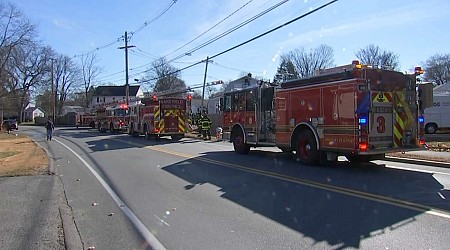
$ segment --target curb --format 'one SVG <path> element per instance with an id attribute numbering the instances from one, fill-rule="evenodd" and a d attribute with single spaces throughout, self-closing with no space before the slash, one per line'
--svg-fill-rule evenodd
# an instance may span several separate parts
<path id="1" fill-rule="evenodd" d="M 450 168 L 450 163 L 445 162 L 433 161 L 426 160 L 422 159 L 414 158 L 406 158 L 390 156 L 386 156 L 385 159 L 385 161 L 391 161 L 405 163 L 411 164 L 415 164 L 417 165 L 422 164 L 430 166 L 437 167 Z"/>
<path id="2" fill-rule="evenodd" d="M 72 250 L 84 249 L 81 238 L 74 220 L 71 207 L 69 206 L 63 184 L 60 175 L 56 176 L 57 171 L 55 165 L 53 157 L 50 153 L 47 148 L 42 147 L 33 137 L 27 136 L 37 145 L 44 150 L 47 155 L 49 159 L 49 175 L 53 175 L 57 177 L 62 189 L 62 193 L 63 199 L 62 203 L 59 207 L 59 211 L 60 217 L 62 221 L 63 235 L 64 239 L 65 249 Z"/>

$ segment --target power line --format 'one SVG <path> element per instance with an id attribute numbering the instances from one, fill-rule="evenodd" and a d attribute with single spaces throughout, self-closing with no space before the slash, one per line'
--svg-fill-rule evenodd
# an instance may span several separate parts
<path id="1" fill-rule="evenodd" d="M 277 30 L 292 23 L 297 21 L 326 7 L 338 1 L 339 0 L 333 0 L 316 8 L 300 16 L 289 21 L 270 30 L 250 39 L 242 43 L 228 49 L 210 57 L 210 59 L 212 59 L 219 56 L 223 54 L 231 51 L 244 45 L 260 38 Z"/>
<path id="2" fill-rule="evenodd" d="M 208 60 L 212 59 L 219 56 L 231 51 L 244 45 L 256 40 L 277 30 L 295 22 L 320 10 L 340 0 L 332 0 L 316 8 L 311 10 L 306 13 L 299 16 L 272 29 L 250 39 L 237 45 L 230 48 L 214 55 L 210 57 L 208 57 Z M 172 72 L 165 75 L 165 77 L 174 74 L 178 73 L 182 71 L 190 68 L 207 61 L 206 59 L 205 59 L 185 67 Z M 143 81 L 141 83 L 145 83 L 159 79 L 159 76 L 158 78 L 154 78 Z"/>
<path id="3" fill-rule="evenodd" d="M 280 2 L 247 20 L 222 33 L 221 34 L 198 46 L 193 49 L 178 56 L 169 60 L 167 63 L 170 63 L 185 56 L 186 55 L 196 51 L 222 38 L 241 28 L 253 21 L 264 15 L 285 3 L 290 0 L 284 0 Z M 201 36 L 211 30 L 222 22 L 236 13 L 243 8 L 253 0 L 251 0 L 236 10 L 221 21 L 204 32 L 199 36 L 195 38 L 183 46 L 184 47 L 200 37 Z M 152 64 L 152 62 L 139 66 L 130 70 L 135 70 L 135 69 L 144 67 Z M 142 70 L 144 71 L 134 73 L 136 75 L 142 73 L 148 72 L 150 70 Z M 180 49 L 181 47 L 173 51 L 169 55 Z M 158 65 L 157 68 L 164 65 Z M 117 80 L 123 80 L 121 78 Z"/>
<path id="4" fill-rule="evenodd" d="M 175 60 L 179 59 L 200 49 L 224 37 L 241 28 L 268 13 L 279 7 L 289 1 L 290 0 L 284 0 L 263 11 L 241 23 L 224 32 L 209 40 L 201 44 L 185 53 L 178 56 L 168 61 L 169 63 Z"/>
<path id="5" fill-rule="evenodd" d="M 130 32 L 130 36 L 127 38 L 131 39 L 132 36 L 140 31 L 157 20 L 167 12 L 177 1 L 178 0 L 171 0 L 171 3 L 170 3 L 160 11 L 156 13 L 155 17 L 148 21 L 145 21 L 143 25 L 141 26 L 136 30 L 132 32 Z M 113 41 L 97 47 L 94 49 L 90 51 L 83 53 L 74 55 L 74 57 L 80 57 L 88 55 L 100 50 L 111 46 L 122 41 L 123 41 L 124 37 L 123 35 Z"/>
<path id="6" fill-rule="evenodd" d="M 149 21 L 145 21 L 143 25 L 138 28 L 138 29 L 129 33 L 131 34 L 130 38 L 134 35 L 142 30 L 146 27 L 154 22 L 164 15 L 177 1 L 178 0 L 172 0 L 170 4 L 168 5 L 158 13 L 151 19 Z"/>
<path id="7" fill-rule="evenodd" d="M 251 2 L 254 0 L 251 0 L 249 1 L 243 5 L 223 19 L 203 32 L 199 35 L 185 44 L 176 49 L 170 53 L 165 56 L 168 56 L 176 52 L 190 44 L 198 39 L 216 27 L 231 17 L 246 6 Z"/>

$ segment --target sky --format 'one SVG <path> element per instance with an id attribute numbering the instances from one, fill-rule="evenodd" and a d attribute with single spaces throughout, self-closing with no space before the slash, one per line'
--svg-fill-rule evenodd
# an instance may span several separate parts
<path id="1" fill-rule="evenodd" d="M 139 83 L 136 79 L 141 79 L 153 61 L 161 57 L 171 60 L 177 58 L 170 64 L 179 69 L 184 68 L 218 54 L 266 32 L 329 2 L 328 0 L 171 0 L 1 0 L 4 4 L 12 1 L 37 28 L 39 40 L 45 45 L 50 45 L 56 52 L 72 57 L 78 63 L 84 53 L 95 53 L 102 71 L 94 85 L 125 85 L 125 51 L 118 48 L 124 46 L 123 37 L 126 31 L 130 38 L 128 45 L 136 46 L 128 50 L 129 84 Z M 324 43 L 334 48 L 334 65 L 350 64 L 356 57 L 354 52 L 371 44 L 399 55 L 401 71 L 410 72 L 417 66 L 423 65 L 429 57 L 437 53 L 442 54 L 450 53 L 450 0 L 419 1 L 415 0 L 341 0 L 249 43 L 213 58 L 208 64 L 206 81 L 211 82 L 219 80 L 230 81 L 248 73 L 272 81 L 280 62 L 280 55 L 301 47 L 308 51 Z M 197 86 L 203 83 L 206 63 L 200 63 L 180 72 L 187 86 Z M 186 53 L 279 3 L 283 4 L 246 25 L 208 45 L 191 53 Z M 144 91 L 149 90 L 147 85 L 143 85 Z"/>

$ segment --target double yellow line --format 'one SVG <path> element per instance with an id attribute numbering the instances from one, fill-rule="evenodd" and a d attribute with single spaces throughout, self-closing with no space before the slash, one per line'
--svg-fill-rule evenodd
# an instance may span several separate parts
<path id="1" fill-rule="evenodd" d="M 141 144 L 115 139 L 113 139 L 122 142 L 141 147 L 145 147 L 147 149 L 180 157 L 218 165 L 242 171 L 272 178 L 319 189 L 342 194 L 363 199 L 377 202 L 404 208 L 448 219 L 450 219 L 450 212 L 448 211 L 438 209 L 428 206 L 407 201 L 392 198 L 366 192 L 364 192 L 347 188 L 335 186 L 310 180 L 262 170 L 252 168 L 241 165 L 219 161 L 215 160 L 169 150 L 158 146 L 146 146 Z"/>

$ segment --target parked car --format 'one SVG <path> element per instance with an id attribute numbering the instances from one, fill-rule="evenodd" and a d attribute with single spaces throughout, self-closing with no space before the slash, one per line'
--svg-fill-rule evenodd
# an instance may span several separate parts
<path id="1" fill-rule="evenodd" d="M 17 121 L 12 119 L 7 119 L 9 120 L 4 120 L 2 124 L 2 129 L 6 131 L 17 130 L 18 130 L 18 126 Z"/>

